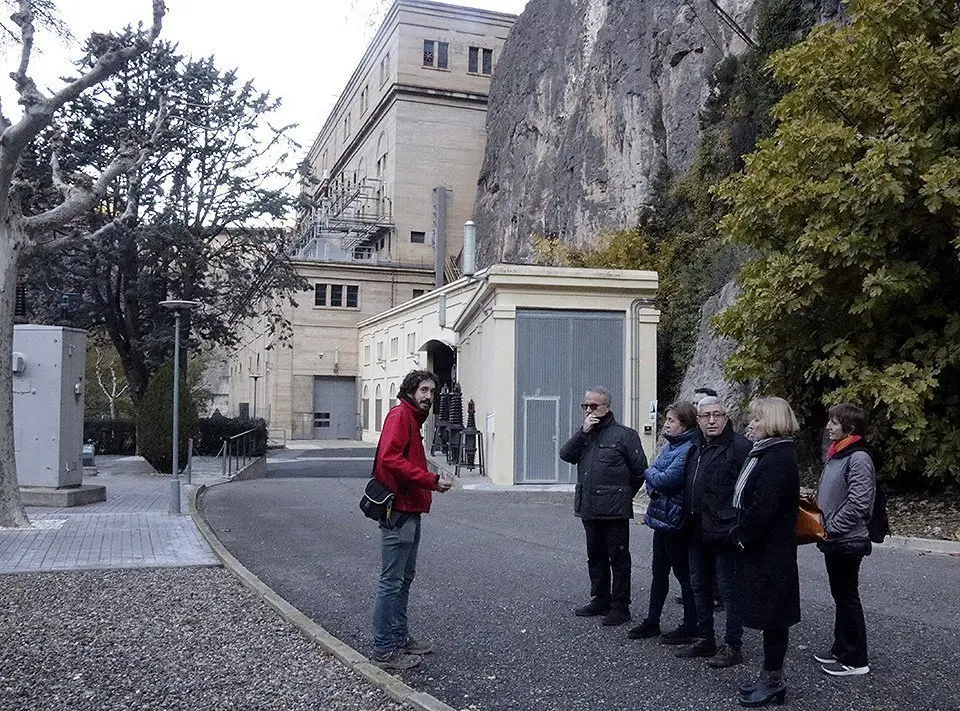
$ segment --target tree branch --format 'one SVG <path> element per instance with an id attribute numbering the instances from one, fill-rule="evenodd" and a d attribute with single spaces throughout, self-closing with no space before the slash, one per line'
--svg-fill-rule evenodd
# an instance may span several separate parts
<path id="1" fill-rule="evenodd" d="M 149 31 L 141 34 L 128 46 L 110 46 L 98 56 L 94 66 L 50 97 L 44 96 L 25 73 L 28 66 L 34 29 L 30 0 L 20 0 L 20 10 L 11 18 L 20 26 L 23 43 L 19 71 L 12 74 L 20 99 L 25 108 L 23 117 L 15 124 L 6 128 L 0 138 L 0 195 L 8 194 L 13 174 L 19 158 L 28 145 L 51 120 L 55 112 L 89 88 L 106 79 L 128 60 L 144 52 L 159 35 L 166 10 L 163 0 L 153 0 L 153 22 Z M 69 212 L 55 213 L 58 220 Z M 6 205 L 0 205 L 0 210 L 6 210 Z"/>

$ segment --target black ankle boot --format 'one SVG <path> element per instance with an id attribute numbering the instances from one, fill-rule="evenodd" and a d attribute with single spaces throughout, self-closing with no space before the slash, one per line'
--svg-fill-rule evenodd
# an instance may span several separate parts
<path id="1" fill-rule="evenodd" d="M 741 695 L 739 701 L 740 705 L 744 707 L 763 707 L 771 700 L 778 705 L 785 703 L 786 689 L 781 670 L 776 671 L 763 671 L 754 684 L 747 683 L 740 686 Z"/>

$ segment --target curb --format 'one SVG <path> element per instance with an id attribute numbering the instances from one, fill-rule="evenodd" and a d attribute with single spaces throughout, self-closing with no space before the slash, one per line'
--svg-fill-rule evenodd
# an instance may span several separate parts
<path id="1" fill-rule="evenodd" d="M 398 678 L 376 666 L 367 658 L 337 638 L 304 614 L 275 592 L 235 558 L 222 544 L 200 514 L 197 505 L 200 496 L 207 488 L 230 482 L 222 482 L 214 485 L 203 484 L 190 493 L 189 513 L 195 524 L 225 567 L 243 583 L 303 634 L 346 666 L 386 693 L 393 700 L 421 711 L 457 711 L 431 695 L 417 691 Z"/>
<path id="2" fill-rule="evenodd" d="M 883 544 L 873 544 L 882 548 L 902 548 L 919 552 L 944 554 L 955 556 L 960 556 L 960 541 L 953 541 L 941 539 L 933 539 L 893 535 L 889 535 Z"/>

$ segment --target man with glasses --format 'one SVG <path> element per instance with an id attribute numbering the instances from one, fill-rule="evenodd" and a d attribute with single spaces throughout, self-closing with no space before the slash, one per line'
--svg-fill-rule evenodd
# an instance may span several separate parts
<path id="1" fill-rule="evenodd" d="M 582 406 L 585 416 L 583 424 L 560 449 L 560 459 L 577 466 L 577 483 L 575 489 L 574 512 L 582 521 L 585 530 L 592 601 L 574 611 L 576 615 L 586 617 L 603 616 L 602 624 L 606 626 L 620 625 L 630 620 L 631 557 L 629 547 L 629 521 L 633 516 L 632 500 L 643 484 L 647 461 L 637 431 L 616 422 L 610 409 L 611 399 L 608 389 L 597 386 L 586 391 Z"/>
<path id="2" fill-rule="evenodd" d="M 724 668 L 742 663 L 742 626 L 735 600 L 735 553 L 728 540 L 738 517 L 732 503 L 736 481 L 752 445 L 744 436 L 734 432 L 723 401 L 719 397 L 707 396 L 698 402 L 699 436 L 695 439 L 685 462 L 685 530 L 689 536 L 690 575 L 697 608 L 697 637 L 693 643 L 680 649 L 676 656 L 683 658 L 707 657 L 709 666 Z M 718 648 L 715 640 L 712 580 L 716 576 L 726 613 L 726 626 L 723 645 Z"/>

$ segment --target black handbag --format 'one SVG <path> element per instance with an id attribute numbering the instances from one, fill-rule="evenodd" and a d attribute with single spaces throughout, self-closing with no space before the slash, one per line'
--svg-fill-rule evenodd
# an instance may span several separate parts
<path id="1" fill-rule="evenodd" d="M 366 517 L 379 522 L 389 522 L 392 515 L 395 494 L 388 489 L 375 478 L 371 478 L 365 486 L 364 491 L 359 503 L 359 507 Z"/>

